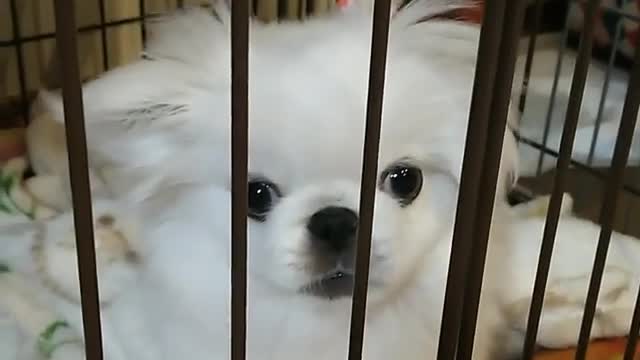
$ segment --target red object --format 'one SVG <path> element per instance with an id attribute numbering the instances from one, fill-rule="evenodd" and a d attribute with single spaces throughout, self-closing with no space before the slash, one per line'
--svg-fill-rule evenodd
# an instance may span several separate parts
<path id="1" fill-rule="evenodd" d="M 338 7 L 343 8 L 347 7 L 350 3 L 350 0 L 336 0 L 336 3 Z"/>
<path id="2" fill-rule="evenodd" d="M 587 360 L 622 360 L 626 345 L 626 338 L 615 338 L 611 339 L 592 340 L 588 347 Z M 553 351 L 551 350 L 540 351 L 534 358 L 534 360 L 573 360 L 575 357 L 576 348 L 570 348 L 572 349 L 558 350 Z M 637 350 L 634 359 L 639 360 L 640 358 L 638 350 Z"/>
<path id="3" fill-rule="evenodd" d="M 457 18 L 462 21 L 467 22 L 478 24 L 481 24 L 483 19 L 484 13 L 484 1 L 473 1 L 474 4 L 468 7 L 465 7 L 457 11 Z"/>
<path id="4" fill-rule="evenodd" d="M 26 153 L 26 144 L 24 138 L 24 129 L 18 128 L 14 129 L 8 129 L 0 130 L 0 164 L 15 157 L 21 156 Z"/>

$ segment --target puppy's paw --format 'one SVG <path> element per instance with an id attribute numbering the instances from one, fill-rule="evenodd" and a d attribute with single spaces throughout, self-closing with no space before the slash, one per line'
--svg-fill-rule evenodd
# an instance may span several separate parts
<path id="1" fill-rule="evenodd" d="M 69 199 L 66 194 L 62 177 L 54 175 L 44 175 L 42 176 L 36 176 L 25 180 L 24 185 L 25 190 L 30 194 L 37 204 L 39 209 L 43 209 L 34 217 L 38 220 L 44 220 L 52 217 L 59 212 L 69 209 L 71 205 Z"/>
<path id="2" fill-rule="evenodd" d="M 94 227 L 94 236 L 100 298 L 102 304 L 109 303 L 135 279 L 140 261 L 139 240 L 135 230 L 135 224 L 130 215 L 125 213 L 115 204 L 102 202 L 96 205 Z M 78 274 L 76 240 L 72 213 L 66 213 L 44 225 L 38 236 L 33 250 L 33 254 L 45 284 L 60 295 L 74 302 L 80 302 L 80 294 Z M 80 237 L 77 241 L 88 241 Z"/>

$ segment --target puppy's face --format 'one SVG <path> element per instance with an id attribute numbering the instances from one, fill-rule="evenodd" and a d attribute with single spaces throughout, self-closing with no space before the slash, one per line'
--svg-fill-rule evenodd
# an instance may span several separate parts
<path id="1" fill-rule="evenodd" d="M 262 69 L 255 72 L 251 98 L 249 187 L 250 229 L 249 237 L 250 267 L 254 278 L 281 292 L 324 300 L 342 299 L 351 295 L 354 277 L 365 119 L 366 69 L 348 72 L 328 68 L 320 78 L 311 71 L 300 72 L 293 77 L 290 72 Z M 459 139 L 448 137 L 447 133 L 456 131 L 458 125 L 434 126 L 441 112 L 447 111 L 454 117 L 459 116 L 453 100 L 423 99 L 412 94 L 413 84 L 404 74 L 408 61 L 398 66 L 391 62 L 385 109 L 377 174 L 375 178 L 376 190 L 370 269 L 369 296 L 372 303 L 381 302 L 416 281 L 434 245 L 448 237 L 457 188 L 456 174 L 450 173 L 451 161 L 441 154 L 451 146 L 457 149 Z M 363 49 L 359 55 L 364 61 L 368 51 Z M 273 78 L 263 77 L 265 73 L 272 74 Z"/>
<path id="2" fill-rule="evenodd" d="M 351 294 L 354 278 L 356 243 L 359 215 L 360 178 L 348 172 L 331 172 L 330 168 L 319 169 L 325 176 L 319 173 L 305 174 L 305 168 L 296 167 L 289 174 L 262 172 L 252 174 L 249 187 L 251 265 L 256 276 L 285 291 L 326 299 L 340 298 Z M 439 237 L 436 217 L 430 207 L 430 181 L 433 177 L 417 158 L 401 157 L 384 164 L 377 180 L 377 184 L 371 258 L 370 289 L 374 302 L 378 293 L 391 289 L 408 280 L 429 246 L 431 236 Z M 356 161 L 344 165 L 354 166 L 352 173 L 357 173 L 361 167 Z"/>
<path id="3" fill-rule="evenodd" d="M 339 18 L 333 21 L 259 28 L 254 33 L 250 60 L 249 153 L 249 265 L 253 280 L 284 294 L 304 296 L 326 301 L 348 297 L 353 286 L 367 96 L 370 29 L 368 20 Z M 376 192 L 370 269 L 369 298 L 371 303 L 382 302 L 417 283 L 426 271 L 434 246 L 450 240 L 465 140 L 473 77 L 475 30 L 463 29 L 462 44 L 453 45 L 463 54 L 450 54 L 436 45 L 448 39 L 441 23 L 423 28 L 410 28 L 391 35 L 387 68 L 381 146 L 376 179 Z M 219 177 L 229 185 L 229 108 L 221 107 L 208 119 L 221 119 L 209 133 L 224 135 L 210 144 L 221 144 Z M 225 90 L 216 103 L 227 104 L 230 94 Z M 503 188 L 506 178 L 503 171 L 499 177 Z M 433 30 L 433 38 L 426 37 Z"/>

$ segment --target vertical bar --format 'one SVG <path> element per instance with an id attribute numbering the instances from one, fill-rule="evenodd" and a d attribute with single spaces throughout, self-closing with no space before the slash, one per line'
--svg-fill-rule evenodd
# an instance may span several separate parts
<path id="1" fill-rule="evenodd" d="M 568 23 L 569 19 L 567 14 L 561 40 L 558 56 L 558 58 L 554 72 L 554 79 L 550 95 L 543 134 L 542 147 L 547 148 L 551 122 L 552 121 L 553 113 L 555 106 L 559 78 L 562 70 L 563 61 L 569 32 Z M 538 177 L 541 174 L 543 162 L 546 155 L 545 153 L 541 151 L 539 157 L 536 173 Z"/>
<path id="2" fill-rule="evenodd" d="M 248 203 L 248 94 L 249 48 L 249 32 L 250 4 L 249 0 L 232 0 L 231 5 L 231 75 L 232 79 L 231 90 L 231 107 L 232 122 L 231 126 L 232 166 L 232 225 L 231 250 L 232 254 L 231 269 L 232 290 L 231 319 L 231 360 L 244 360 L 246 356 L 246 323 L 247 291 L 247 225 Z"/>
<path id="3" fill-rule="evenodd" d="M 633 358 L 635 354 L 640 330 L 640 290 L 639 288 L 636 301 L 629 334 L 628 337 L 623 360 L 634 360 Z"/>
<path id="4" fill-rule="evenodd" d="M 184 8 L 184 0 L 177 0 L 177 5 L 179 9 L 180 7 L 180 9 Z"/>
<path id="5" fill-rule="evenodd" d="M 15 43 L 15 47 L 18 71 L 18 76 L 20 91 L 22 114 L 24 118 L 24 123 L 28 123 L 30 114 L 29 108 L 28 93 L 25 64 L 23 50 L 23 42 L 21 34 L 20 15 L 17 8 L 16 0 L 10 0 L 10 10 L 12 18 L 12 22 L 13 42 Z"/>
<path id="6" fill-rule="evenodd" d="M 634 360 L 640 329 L 640 289 L 639 289 L 635 305 L 629 334 L 627 338 L 627 342 L 624 354 L 623 360 Z"/>
<path id="7" fill-rule="evenodd" d="M 106 9 L 105 0 L 99 0 L 99 8 L 100 24 L 101 40 L 102 52 L 103 68 L 105 71 L 110 69 L 109 63 L 108 46 L 107 32 L 106 19 Z"/>
<path id="8" fill-rule="evenodd" d="M 146 26 L 146 0 L 139 0 L 139 13 L 141 29 L 141 33 L 143 44 L 147 43 L 146 42 L 147 37 Z"/>
<path id="9" fill-rule="evenodd" d="M 300 19 L 304 19 L 307 17 L 308 9 L 308 1 L 310 0 L 300 0 L 299 9 L 299 17 Z"/>
<path id="10" fill-rule="evenodd" d="M 635 205 L 634 207 L 634 202 L 632 201 L 627 208 L 624 221 L 623 232 L 628 234 L 631 221 L 632 215 L 634 215 L 634 211 Z"/>
<path id="11" fill-rule="evenodd" d="M 526 101 L 528 86 L 532 68 L 535 49 L 536 47 L 536 41 L 542 18 L 542 13 L 544 2 L 544 0 L 536 0 L 534 11 L 534 24 L 529 40 L 526 60 L 521 93 L 519 101 L 519 109 L 520 113 L 524 112 Z"/>
<path id="12" fill-rule="evenodd" d="M 603 88 L 597 112 L 596 120 L 593 134 L 588 156 L 587 163 L 590 167 L 592 165 L 595 149 L 599 135 L 599 131 L 601 126 L 604 109 L 608 93 L 610 80 L 613 69 L 617 51 L 623 26 L 622 18 L 618 17 L 613 45 L 610 54 L 604 81 Z"/>
<path id="13" fill-rule="evenodd" d="M 286 9 L 287 19 L 296 19 L 300 17 L 300 13 L 301 1 L 295 0 L 285 0 L 286 2 Z"/>
<path id="14" fill-rule="evenodd" d="M 75 5 L 73 0 L 55 0 L 55 6 L 56 38 L 61 70 L 66 137 L 68 152 L 70 179 L 71 186 L 78 261 L 85 346 L 87 359 L 98 360 L 103 360 L 101 326 L 93 228 L 93 219 L 91 202 L 90 183 L 88 172 L 87 149 L 82 96 L 78 59 Z"/>
<path id="15" fill-rule="evenodd" d="M 600 0 L 589 0 L 585 16 L 584 30 L 581 36 L 579 49 L 571 86 L 568 106 L 560 146 L 555 177 L 546 219 L 531 303 L 523 352 L 523 359 L 528 360 L 533 358 L 540 317 L 543 304 L 548 276 L 558 223 L 564 190 L 566 186 L 568 172 L 582 101 L 592 50 L 593 36 L 593 31 Z M 565 32 L 568 25 L 565 24 Z"/>
<path id="16" fill-rule="evenodd" d="M 470 256 L 473 236 L 472 227 L 475 220 L 475 207 L 477 202 L 484 148 L 487 136 L 491 99 L 497 67 L 497 57 L 494 55 L 498 53 L 506 0 L 487 0 L 486 5 L 486 10 L 480 35 L 478 54 L 471 103 L 464 157 L 452 244 L 439 341 L 437 360 L 444 360 L 453 359 L 456 352 L 458 336 L 461 324 L 464 289 L 463 285 Z"/>
<path id="17" fill-rule="evenodd" d="M 634 64 L 627 91 L 621 122 L 618 133 L 608 181 L 604 196 L 604 202 L 601 210 L 599 222 L 601 226 L 601 230 L 597 248 L 581 327 L 576 354 L 576 359 L 581 360 L 585 359 L 586 354 L 601 284 L 616 213 L 616 206 L 624 180 L 625 169 L 629 154 L 640 105 L 640 48 L 636 48 Z"/>
<path id="18" fill-rule="evenodd" d="M 256 3 L 255 9 L 255 13 L 259 19 L 266 22 L 270 22 L 276 20 L 277 20 L 278 11 L 278 7 L 277 0 L 261 0 Z"/>
<path id="19" fill-rule="evenodd" d="M 367 106 L 365 134 L 363 156 L 363 165 L 361 179 L 361 189 L 359 209 L 359 219 L 356 248 L 356 267 L 354 288 L 352 302 L 351 322 L 348 360 L 362 360 L 369 274 L 370 256 L 377 174 L 379 145 L 382 119 L 383 99 L 385 82 L 387 50 L 391 7 L 391 0 L 376 0 L 374 4 L 371 51 L 369 74 Z"/>
<path id="20" fill-rule="evenodd" d="M 520 36 L 524 21 L 525 3 L 521 0 L 511 0 L 506 4 L 504 26 L 498 56 L 498 63 L 497 68 L 501 69 L 496 75 L 490 113 L 492 115 L 488 125 L 488 132 L 486 141 L 484 162 L 481 177 L 480 193 L 476 208 L 476 217 L 473 230 L 475 237 L 472 243 L 472 255 L 467 273 L 466 289 L 464 296 L 465 300 L 463 310 L 463 323 L 461 327 L 457 358 L 471 360 L 472 354 L 487 250 L 491 226 L 496 190 L 496 186 L 505 186 L 505 184 L 497 184 L 499 170 L 500 166 L 503 143 L 510 103 L 517 51 Z"/>

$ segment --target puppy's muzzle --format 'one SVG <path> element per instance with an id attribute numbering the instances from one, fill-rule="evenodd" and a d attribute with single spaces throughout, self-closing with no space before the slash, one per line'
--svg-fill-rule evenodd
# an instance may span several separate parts
<path id="1" fill-rule="evenodd" d="M 334 255 L 340 254 L 350 249 L 354 245 L 358 222 L 358 216 L 353 210 L 342 207 L 327 207 L 313 214 L 308 223 L 307 228 L 311 235 L 313 243 L 322 251 L 326 251 Z"/>
<path id="2" fill-rule="evenodd" d="M 348 296 L 352 294 L 354 275 L 354 251 L 356 235 L 358 224 L 358 216 L 353 210 L 342 207 L 326 207 L 313 214 L 308 222 L 307 227 L 310 235 L 313 257 L 313 266 L 316 279 L 303 288 L 303 292 L 320 297 L 331 299 L 344 296 Z"/>

